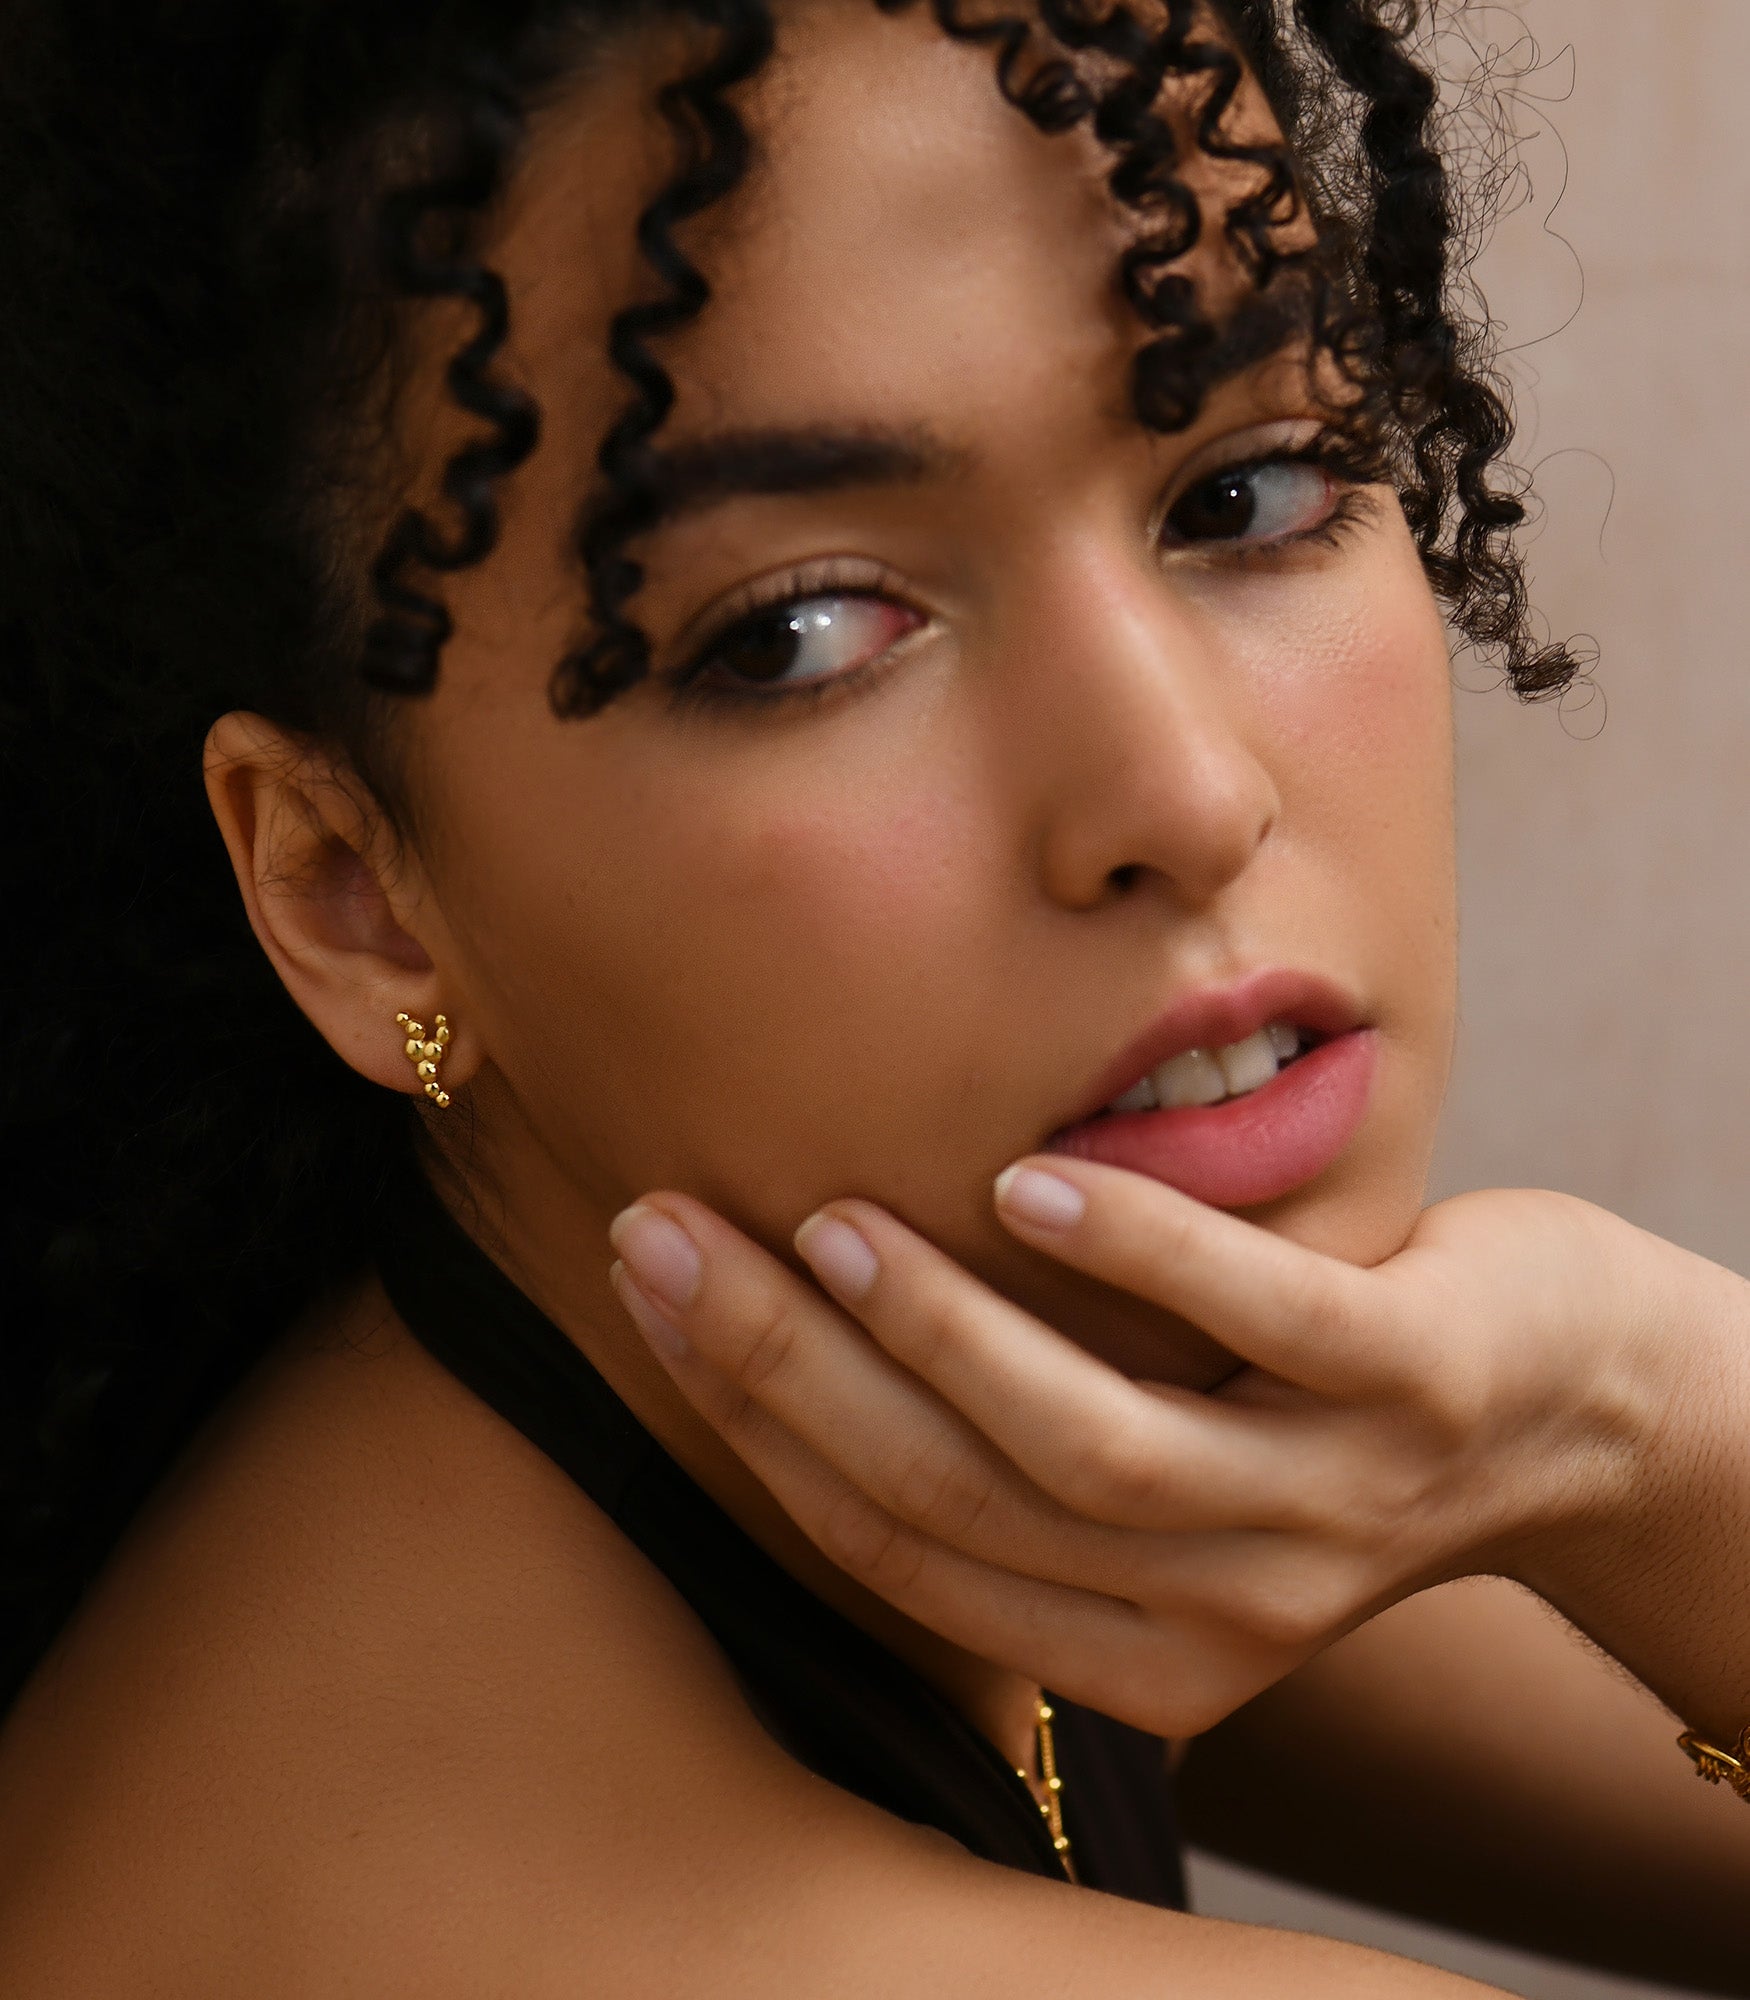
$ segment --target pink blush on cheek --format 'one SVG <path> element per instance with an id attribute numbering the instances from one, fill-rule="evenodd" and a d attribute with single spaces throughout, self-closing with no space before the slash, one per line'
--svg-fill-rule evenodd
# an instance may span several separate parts
<path id="1" fill-rule="evenodd" d="M 890 979 L 920 952 L 933 950 L 945 923 L 961 930 L 982 898 L 977 886 L 979 842 L 947 789 L 928 791 L 904 783 L 891 769 L 879 778 L 859 772 L 837 787 L 824 780 L 822 797 L 774 811 L 739 839 L 733 834 L 718 846 L 711 873 L 733 875 L 737 893 L 779 925 L 801 930 L 817 943 L 847 928 L 871 955 L 871 972 Z"/>

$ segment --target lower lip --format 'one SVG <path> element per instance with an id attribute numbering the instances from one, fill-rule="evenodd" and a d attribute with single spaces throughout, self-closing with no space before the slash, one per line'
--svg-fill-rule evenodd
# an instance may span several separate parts
<path id="1" fill-rule="evenodd" d="M 1054 1135 L 1046 1150 L 1116 1166 L 1158 1179 L 1212 1206 L 1243 1209 L 1274 1201 L 1307 1184 L 1333 1164 L 1356 1134 L 1365 1116 L 1377 1059 L 1376 1032 L 1364 1028 L 1339 1036 L 1305 1053 L 1258 1090 L 1213 1106 L 1102 1115 Z"/>

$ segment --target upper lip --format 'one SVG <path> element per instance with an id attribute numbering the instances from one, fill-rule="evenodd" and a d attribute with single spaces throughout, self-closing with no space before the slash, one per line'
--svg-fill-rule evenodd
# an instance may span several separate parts
<path id="1" fill-rule="evenodd" d="M 1075 1112 L 1058 1129 L 1063 1130 L 1094 1115 L 1163 1062 L 1194 1048 L 1213 1049 L 1238 1042 L 1273 1021 L 1284 1021 L 1329 1038 L 1349 1032 L 1365 1024 L 1360 1004 L 1328 978 L 1309 972 L 1285 968 L 1265 968 L 1226 984 L 1193 990 L 1173 1003 L 1104 1067 Z"/>

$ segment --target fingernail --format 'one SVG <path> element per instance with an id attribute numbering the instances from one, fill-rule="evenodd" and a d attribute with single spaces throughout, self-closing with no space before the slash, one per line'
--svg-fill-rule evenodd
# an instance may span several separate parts
<path id="1" fill-rule="evenodd" d="M 835 1217 L 817 1214 L 807 1219 L 795 1232 L 794 1241 L 798 1253 L 827 1289 L 840 1298 L 855 1300 L 866 1294 L 872 1287 L 879 1272 L 879 1259 L 865 1237 L 857 1229 Z"/>
<path id="2" fill-rule="evenodd" d="M 1010 1218 L 1026 1226 L 1043 1230 L 1066 1230 L 1081 1220 L 1088 1204 L 1082 1191 L 1069 1181 L 1035 1167 L 1017 1164 L 1006 1169 L 994 1182 L 997 1207 Z"/>
<path id="3" fill-rule="evenodd" d="M 609 1229 L 609 1238 L 633 1278 L 662 1305 L 682 1311 L 696 1298 L 702 1280 L 702 1265 L 698 1249 L 684 1230 L 668 1217 L 642 1203 L 635 1203 L 615 1218 Z"/>
<path id="4" fill-rule="evenodd" d="M 680 1331 L 639 1288 L 623 1263 L 616 1262 L 610 1269 L 610 1280 L 623 1306 L 648 1343 L 659 1356 L 671 1362 L 685 1360 L 692 1351 Z"/>

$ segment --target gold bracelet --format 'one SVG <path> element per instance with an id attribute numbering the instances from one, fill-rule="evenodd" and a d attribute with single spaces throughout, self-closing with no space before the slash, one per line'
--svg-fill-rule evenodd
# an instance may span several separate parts
<path id="1" fill-rule="evenodd" d="M 1691 1760 L 1701 1778 L 1712 1784 L 1725 1783 L 1742 1799 L 1750 1804 L 1750 1725 L 1746 1725 L 1730 1752 L 1723 1750 L 1691 1731 L 1685 1731 L 1678 1739 L 1679 1746 Z"/>

